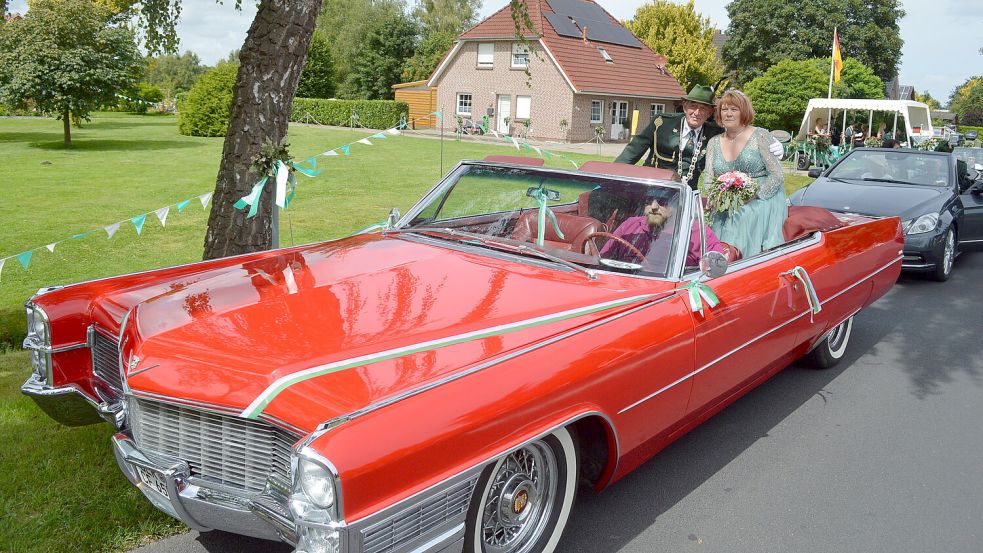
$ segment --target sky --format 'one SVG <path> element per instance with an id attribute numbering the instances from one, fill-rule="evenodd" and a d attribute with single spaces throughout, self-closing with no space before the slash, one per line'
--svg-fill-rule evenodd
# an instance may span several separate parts
<path id="1" fill-rule="evenodd" d="M 904 42 L 900 67 L 901 84 L 912 85 L 920 93 L 928 92 L 935 98 L 945 103 L 953 89 L 971 76 L 983 74 L 983 55 L 978 51 L 983 45 L 983 13 L 980 9 L 980 0 L 901 0 L 902 6 L 908 14 L 901 20 L 901 35 Z M 241 46 L 255 11 L 255 3 L 244 0 L 241 13 L 234 9 L 230 0 L 221 5 L 209 0 L 184 0 L 181 20 L 178 30 L 182 50 L 193 50 L 205 64 L 213 64 Z M 731 0 L 695 0 L 696 10 L 710 19 L 713 24 L 722 30 L 726 29 L 728 22 L 726 6 Z M 600 4 L 618 19 L 630 19 L 644 0 L 597 0 Z M 480 15 L 485 18 L 505 5 L 505 0 L 486 0 Z M 26 0 L 13 0 L 9 10 L 22 13 L 26 8 Z"/>

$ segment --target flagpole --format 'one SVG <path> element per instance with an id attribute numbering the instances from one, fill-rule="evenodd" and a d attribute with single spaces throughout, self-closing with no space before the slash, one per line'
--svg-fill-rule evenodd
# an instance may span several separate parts
<path id="1" fill-rule="evenodd" d="M 833 79 L 835 61 L 835 57 L 831 52 L 831 64 L 829 76 L 828 95 L 828 99 L 831 99 Z M 835 42 L 835 38 L 837 35 L 837 29 L 838 28 L 834 27 L 834 44 Z"/>

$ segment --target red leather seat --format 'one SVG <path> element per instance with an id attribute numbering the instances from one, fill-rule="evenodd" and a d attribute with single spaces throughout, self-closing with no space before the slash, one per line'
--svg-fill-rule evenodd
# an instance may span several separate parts
<path id="1" fill-rule="evenodd" d="M 559 249 L 580 253 L 584 253 L 584 242 L 589 235 L 595 232 L 607 232 L 606 226 L 592 217 L 587 217 L 559 212 L 555 213 L 559 227 L 563 235 L 562 239 L 556 233 L 553 225 L 547 216 L 544 238 L 544 245 Z M 538 209 L 521 213 L 511 237 L 518 241 L 535 242 L 538 235 Z"/>
<path id="2" fill-rule="evenodd" d="M 623 163 L 596 161 L 588 161 L 579 167 L 579 171 L 620 176 L 664 180 L 675 180 L 677 183 L 680 179 L 675 171 L 649 166 L 642 166 Z"/>
<path id="3" fill-rule="evenodd" d="M 846 225 L 825 208 L 810 206 L 789 206 L 788 215 L 783 225 L 783 234 L 786 242 L 791 241 L 799 237 L 804 236 L 816 231 L 831 231 Z"/>

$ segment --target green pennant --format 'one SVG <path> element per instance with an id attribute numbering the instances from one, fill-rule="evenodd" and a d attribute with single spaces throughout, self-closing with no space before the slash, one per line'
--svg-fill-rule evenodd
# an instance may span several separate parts
<path id="1" fill-rule="evenodd" d="M 24 270 L 27 270 L 34 252 L 29 250 L 29 251 L 24 252 L 15 256 L 20 263 Z"/>
<path id="2" fill-rule="evenodd" d="M 184 200 L 186 201 L 179 202 L 176 206 L 178 210 L 179 213 L 183 212 L 184 209 L 189 205 L 190 201 L 191 200 Z"/>
<path id="3" fill-rule="evenodd" d="M 144 225 L 147 216 L 148 215 L 145 214 L 131 218 L 131 221 L 135 228 L 138 235 L 142 234 L 142 229 Z"/>

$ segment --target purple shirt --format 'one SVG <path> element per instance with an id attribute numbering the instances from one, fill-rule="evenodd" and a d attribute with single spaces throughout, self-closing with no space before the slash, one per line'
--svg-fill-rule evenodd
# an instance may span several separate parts
<path id="1" fill-rule="evenodd" d="M 632 244 L 646 256 L 645 264 L 655 266 L 666 267 L 668 260 L 669 251 L 672 241 L 672 229 L 660 233 L 654 236 L 649 227 L 646 216 L 636 216 L 627 219 L 617 227 L 613 234 Z M 643 262 L 624 245 L 614 240 L 609 240 L 602 248 L 600 254 L 603 257 L 638 263 Z M 686 259 L 686 265 L 697 265 L 701 256 L 701 242 L 698 222 L 694 220 L 690 236 L 690 241 Z M 710 227 L 706 226 L 706 241 L 707 251 L 716 251 L 724 254 L 724 248 L 716 235 Z"/>

